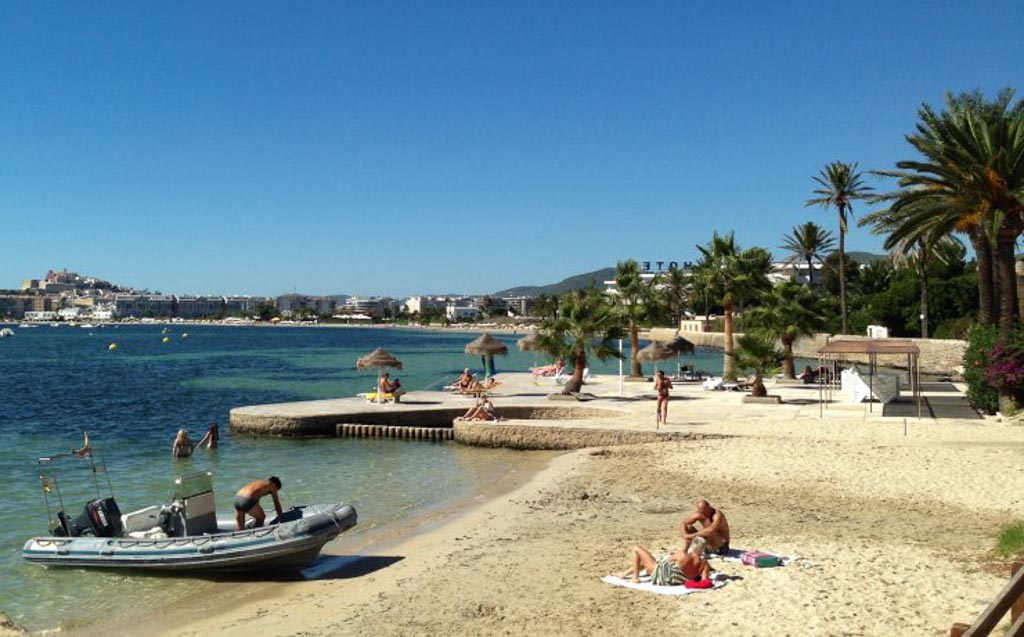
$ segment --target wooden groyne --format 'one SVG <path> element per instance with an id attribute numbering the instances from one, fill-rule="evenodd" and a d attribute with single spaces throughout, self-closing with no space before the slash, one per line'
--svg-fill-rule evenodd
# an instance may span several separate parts
<path id="1" fill-rule="evenodd" d="M 350 423 L 336 424 L 336 436 L 340 438 L 382 438 L 431 441 L 445 441 L 454 439 L 453 430 L 449 427 L 420 427 L 368 424 Z"/>

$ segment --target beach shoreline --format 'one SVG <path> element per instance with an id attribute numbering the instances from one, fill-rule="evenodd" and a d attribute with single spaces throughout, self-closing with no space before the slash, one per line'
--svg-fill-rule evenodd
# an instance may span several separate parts
<path id="1" fill-rule="evenodd" d="M 168 605 L 163 605 L 129 617 L 118 617 L 106 622 L 91 622 L 78 625 L 61 625 L 41 630 L 42 633 L 58 632 L 82 637 L 96 635 L 182 635 L 196 630 L 198 616 L 203 625 L 218 625 L 233 621 L 233 608 L 269 603 L 273 600 L 288 597 L 291 591 L 322 581 L 329 581 L 361 568 L 358 556 L 367 555 L 372 562 L 382 554 L 395 552 L 402 547 L 416 547 L 416 537 L 435 534 L 522 486 L 539 473 L 544 472 L 559 454 L 552 452 L 524 451 L 513 465 L 492 480 L 464 496 L 449 502 L 424 508 L 411 518 L 393 521 L 363 533 L 346 533 L 326 546 L 321 554 L 346 565 L 334 568 L 314 579 L 305 580 L 299 574 L 281 574 L 262 581 L 243 576 L 237 578 L 225 577 L 216 582 L 216 590 L 184 597 Z M 318 563 L 314 568 L 332 568 Z"/>
<path id="2" fill-rule="evenodd" d="M 426 523 L 359 551 L 361 559 L 320 580 L 222 587 L 200 611 L 187 603 L 148 614 L 144 631 L 136 625 L 80 634 L 226 635 L 447 634 L 621 634 L 635 629 L 638 616 L 681 634 L 692 634 L 694 625 L 726 634 L 913 634 L 945 632 L 953 621 L 970 621 L 1005 583 L 1005 570 L 990 549 L 1001 527 L 1024 518 L 1024 429 L 992 418 L 888 418 L 866 406 L 837 400 L 818 406 L 816 389 L 781 385 L 771 389 L 784 398 L 779 406 L 746 404 L 736 392 L 706 392 L 695 386 L 679 386 L 673 393 L 667 430 L 701 435 L 687 440 L 585 448 L 555 456 L 538 472 L 520 472 L 501 490 L 477 494 L 469 505 L 441 513 Z M 785 568 L 755 570 L 718 560 L 712 565 L 729 579 L 724 588 L 678 599 L 608 587 L 599 577 L 623 570 L 630 547 L 639 543 L 657 554 L 679 546 L 679 522 L 702 496 L 728 513 L 735 547 L 801 558 Z M 598 375 L 590 389 L 623 413 L 615 418 L 564 421 L 565 434 L 608 425 L 640 431 L 656 429 L 648 385 L 635 384 L 619 397 L 617 385 Z M 527 375 L 510 375 L 495 405 L 521 400 L 525 391 L 547 393 Z M 932 388 L 941 397 L 959 390 L 950 383 Z"/>
<path id="3" fill-rule="evenodd" d="M 284 584 L 264 596 L 196 620 L 166 619 L 151 635 L 205 635 L 462 634 L 621 634 L 635 627 L 638 616 L 685 635 L 697 626 L 730 634 L 937 634 L 956 621 L 970 621 L 1005 582 L 1005 571 L 989 549 L 1001 525 L 1024 516 L 1024 429 L 990 423 L 980 426 L 930 424 L 939 436 L 902 438 L 889 432 L 849 436 L 837 427 L 807 434 L 791 423 L 775 422 L 765 436 L 757 431 L 761 423 L 739 426 L 741 437 L 578 450 L 554 457 L 547 467 L 507 492 L 372 555 L 369 564 L 321 581 Z M 680 598 L 664 597 L 609 587 L 598 578 L 624 568 L 628 548 L 637 542 L 657 552 L 678 545 L 678 524 L 696 497 L 707 497 L 730 516 L 735 547 L 801 557 L 785 568 L 755 570 L 718 560 L 712 565 L 731 579 L 723 589 Z M 959 465 L 984 465 L 1003 479 L 996 485 L 983 474 L 962 474 Z"/>

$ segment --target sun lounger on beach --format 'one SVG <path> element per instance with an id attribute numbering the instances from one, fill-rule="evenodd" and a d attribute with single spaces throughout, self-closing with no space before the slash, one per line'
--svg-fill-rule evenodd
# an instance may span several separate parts
<path id="1" fill-rule="evenodd" d="M 560 385 L 564 385 L 571 378 L 572 374 L 570 373 L 566 373 L 564 372 L 554 377 L 555 382 Z M 582 380 L 584 384 L 588 382 L 591 378 L 589 368 L 585 368 L 583 372 Z"/>
<path id="2" fill-rule="evenodd" d="M 745 379 L 739 379 L 734 382 L 723 382 L 721 388 L 727 391 L 749 391 L 752 389 L 754 382 L 754 377 L 750 377 Z"/>
<path id="3" fill-rule="evenodd" d="M 366 398 L 368 402 L 377 402 L 377 391 L 365 391 L 365 392 L 354 394 L 361 398 Z M 394 400 L 394 393 L 386 393 L 381 396 L 381 402 L 389 402 Z"/>
<path id="4" fill-rule="evenodd" d="M 708 587 L 680 585 L 670 586 L 657 586 L 650 583 L 650 576 L 642 571 L 639 584 L 613 575 L 602 577 L 601 581 L 614 586 L 663 595 L 674 596 L 686 595 L 704 590 L 713 590 L 723 587 L 726 581 L 724 575 L 719 573 L 713 573 L 711 577 L 712 585 Z"/>
<path id="5" fill-rule="evenodd" d="M 531 367 L 531 373 L 535 376 L 542 376 L 546 377 L 551 376 L 556 376 L 563 371 L 563 367 L 555 365 L 546 365 L 548 366 Z"/>
<path id="6" fill-rule="evenodd" d="M 723 389 L 724 382 L 722 378 L 718 377 L 709 377 L 703 381 L 701 386 L 703 390 L 719 390 Z"/>

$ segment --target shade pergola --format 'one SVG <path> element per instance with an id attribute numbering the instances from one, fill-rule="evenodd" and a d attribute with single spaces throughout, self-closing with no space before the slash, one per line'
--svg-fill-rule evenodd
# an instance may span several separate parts
<path id="1" fill-rule="evenodd" d="M 839 364 L 846 363 L 851 355 L 864 355 L 868 356 L 869 376 L 869 389 L 873 394 L 873 386 L 878 356 L 906 356 L 908 374 L 914 400 L 917 406 L 919 419 L 921 415 L 922 399 L 920 384 L 920 348 L 913 341 L 897 339 L 866 339 L 848 340 L 841 339 L 828 342 L 819 349 L 819 367 L 824 366 L 833 372 Z M 819 392 L 822 400 L 826 391 L 831 395 L 832 387 L 824 382 L 825 378 L 819 378 Z M 869 399 L 869 410 L 873 410 L 873 404 Z"/>

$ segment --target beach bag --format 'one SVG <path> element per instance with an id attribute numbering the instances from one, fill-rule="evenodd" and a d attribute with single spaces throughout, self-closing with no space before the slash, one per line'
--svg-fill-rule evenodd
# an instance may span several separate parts
<path id="1" fill-rule="evenodd" d="M 761 568 L 778 566 L 780 561 L 779 557 L 774 555 L 753 551 L 749 551 L 741 553 L 741 561 L 744 565 L 753 566 L 757 568 Z"/>

